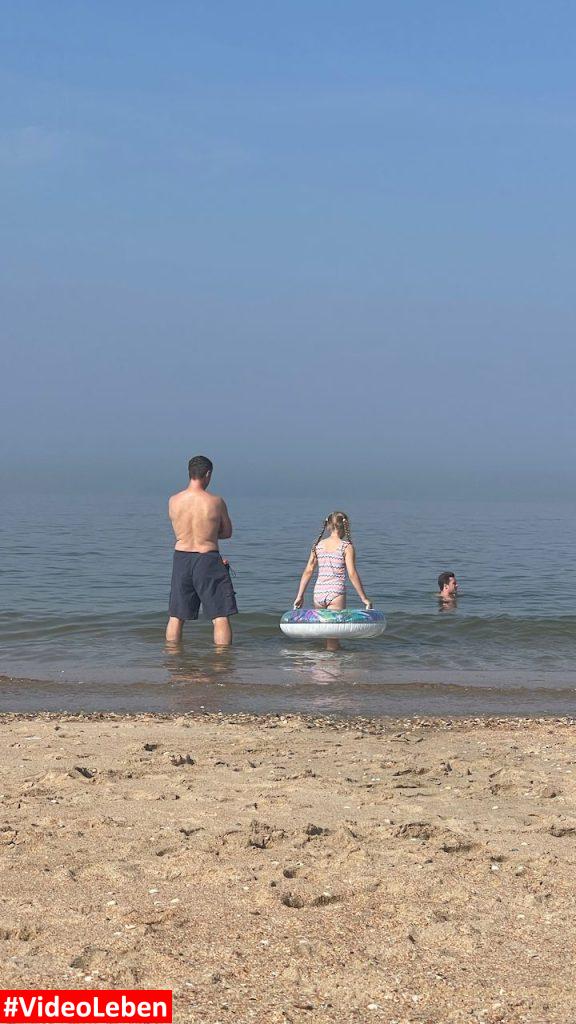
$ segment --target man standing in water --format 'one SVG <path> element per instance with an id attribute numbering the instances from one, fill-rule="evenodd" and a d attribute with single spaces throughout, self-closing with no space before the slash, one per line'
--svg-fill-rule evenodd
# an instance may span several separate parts
<path id="1" fill-rule="evenodd" d="M 172 496 L 169 501 L 169 515 L 176 536 L 166 638 L 167 642 L 177 642 L 181 639 L 184 620 L 198 620 L 200 605 L 213 623 L 215 645 L 229 645 L 233 641 L 229 617 L 238 611 L 229 571 L 219 554 L 218 541 L 232 537 L 232 524 L 223 498 L 207 493 L 213 469 L 213 463 L 204 456 L 196 456 L 189 460 L 189 484 L 186 489 Z"/>

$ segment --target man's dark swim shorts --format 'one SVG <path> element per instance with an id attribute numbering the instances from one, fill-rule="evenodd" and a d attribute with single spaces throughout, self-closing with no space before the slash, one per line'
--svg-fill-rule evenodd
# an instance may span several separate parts
<path id="1" fill-rule="evenodd" d="M 219 552 L 213 551 L 204 553 L 175 550 L 169 606 L 169 615 L 184 620 L 198 620 L 200 605 L 208 618 L 212 619 L 234 615 L 238 611 L 229 571 L 223 561 Z"/>

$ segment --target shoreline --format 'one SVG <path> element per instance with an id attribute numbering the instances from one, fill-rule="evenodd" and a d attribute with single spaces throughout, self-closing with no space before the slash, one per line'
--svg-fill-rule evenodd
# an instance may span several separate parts
<path id="1" fill-rule="evenodd" d="M 442 681 L 432 681 L 413 675 L 372 682 L 340 675 L 337 664 L 315 671 L 307 678 L 296 675 L 282 679 L 230 675 L 226 665 L 220 665 L 221 672 L 213 676 L 190 670 L 175 673 L 171 678 L 154 681 L 139 678 L 136 671 L 132 682 L 121 675 L 96 682 L 81 675 L 59 679 L 28 678 L 26 674 L 0 674 L 0 713 L 40 714 L 45 713 L 97 714 L 102 712 L 131 715 L 140 713 L 171 716 L 219 714 L 229 717 L 304 716 L 311 719 L 349 718 L 353 720 L 415 720 L 539 719 L 572 720 L 576 715 L 575 688 L 551 679 L 544 685 L 502 679 L 499 684 L 483 678 L 471 683 L 452 679 L 449 675 Z"/>
<path id="2" fill-rule="evenodd" d="M 115 988 L 172 988 L 176 1020 L 198 1024 L 301 1024 L 305 1021 L 470 1024 L 566 1024 L 575 1006 L 573 877 L 576 860 L 576 720 L 565 718 L 342 718 L 295 715 L 8 712 L 1 714 L 0 875 L 3 896 L 1 938 L 4 987 Z"/>
<path id="3" fill-rule="evenodd" d="M 0 711 L 0 723 L 34 720 L 48 721 L 119 721 L 179 723 L 205 723 L 274 728 L 280 725 L 301 725 L 309 729 L 323 729 L 337 731 L 364 731 L 371 735 L 383 735 L 403 729 L 412 730 L 416 729 L 461 731 L 473 728 L 506 729 L 528 729 L 535 725 L 553 724 L 560 728 L 576 728 L 576 716 L 548 714 L 520 715 L 509 714 L 447 715 L 358 715 L 350 716 L 335 712 L 329 715 L 319 715 L 308 712 L 295 713 L 263 712 L 259 713 L 210 711 L 170 712 L 144 711 L 68 711 L 64 709 L 52 711 Z"/>

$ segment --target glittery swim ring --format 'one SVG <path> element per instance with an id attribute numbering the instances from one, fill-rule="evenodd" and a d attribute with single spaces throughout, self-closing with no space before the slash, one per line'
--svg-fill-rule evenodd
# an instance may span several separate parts
<path id="1" fill-rule="evenodd" d="M 334 638 L 345 637 L 351 638 L 372 637 L 380 635 L 387 628 L 384 614 L 379 610 L 349 609 L 338 611 L 326 609 L 292 609 L 283 615 L 280 622 L 280 628 L 285 635 L 299 638 L 314 637 Z"/>

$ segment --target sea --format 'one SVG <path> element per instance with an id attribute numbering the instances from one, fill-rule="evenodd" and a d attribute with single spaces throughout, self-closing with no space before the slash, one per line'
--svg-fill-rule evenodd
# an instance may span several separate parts
<path id="1" fill-rule="evenodd" d="M 168 649 L 164 641 L 173 541 L 164 496 L 56 496 L 37 494 L 4 498 L 0 518 L 0 711 L 232 712 L 356 716 L 573 715 L 576 711 L 576 521 L 574 504 L 349 500 L 343 505 L 351 520 L 359 570 L 368 595 L 387 618 L 387 630 L 378 639 L 346 641 L 338 652 L 327 652 L 321 640 L 288 640 L 279 629 L 279 617 L 291 606 L 311 545 L 331 507 L 319 498 L 229 498 L 235 536 L 221 548 L 232 564 L 240 614 L 234 618 L 234 645 L 228 649 L 213 648 L 210 622 L 187 623 L 181 649 Z M 455 571 L 461 588 L 456 607 L 444 610 L 436 598 L 436 577 L 443 570 Z M 350 588 L 348 606 L 360 603 Z"/>

